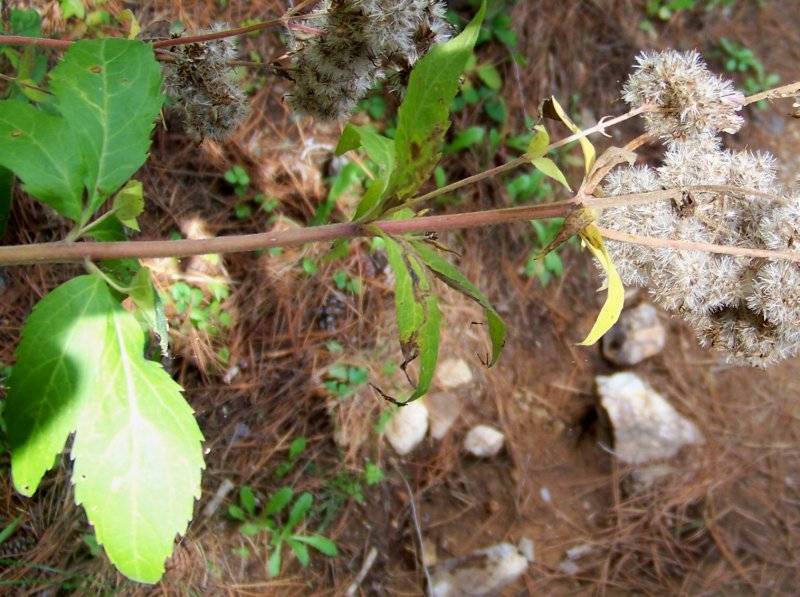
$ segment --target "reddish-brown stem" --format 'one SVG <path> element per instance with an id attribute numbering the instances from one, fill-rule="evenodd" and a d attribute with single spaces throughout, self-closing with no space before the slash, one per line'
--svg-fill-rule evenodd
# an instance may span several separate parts
<path id="1" fill-rule="evenodd" d="M 17 265 L 37 263 L 50 263 L 108 259 L 173 257 L 184 257 L 203 254 L 247 252 L 274 247 L 295 246 L 313 242 L 328 242 L 341 239 L 372 235 L 363 225 L 355 223 L 341 223 L 285 231 L 197 240 L 111 242 L 107 243 L 83 242 L 72 243 L 62 242 L 0 247 L 0 265 Z M 565 216 L 575 204 L 574 199 L 551 204 L 399 220 L 378 221 L 371 224 L 390 234 L 452 230 L 536 219 Z"/>

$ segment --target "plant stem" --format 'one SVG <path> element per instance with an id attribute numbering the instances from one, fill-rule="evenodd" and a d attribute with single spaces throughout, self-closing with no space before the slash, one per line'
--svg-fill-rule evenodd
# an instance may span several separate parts
<path id="1" fill-rule="evenodd" d="M 800 92 L 800 82 L 796 82 L 768 90 L 748 96 L 744 101 L 744 105 L 748 105 L 765 99 L 769 100 L 797 96 Z"/>

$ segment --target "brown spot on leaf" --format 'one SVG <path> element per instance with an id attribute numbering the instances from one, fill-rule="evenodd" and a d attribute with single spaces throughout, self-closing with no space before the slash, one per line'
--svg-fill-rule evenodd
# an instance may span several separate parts
<path id="1" fill-rule="evenodd" d="M 94 65 L 96 66 L 93 66 L 89 69 L 91 73 L 98 74 L 102 72 L 102 67 L 98 65 Z"/>

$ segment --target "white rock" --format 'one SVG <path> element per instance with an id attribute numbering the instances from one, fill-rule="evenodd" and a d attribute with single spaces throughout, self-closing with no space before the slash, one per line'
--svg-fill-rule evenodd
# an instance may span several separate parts
<path id="1" fill-rule="evenodd" d="M 528 562 L 515 546 L 508 543 L 503 543 L 485 549 L 479 550 L 465 556 L 444 561 L 434 568 L 431 575 L 431 596 L 436 597 L 481 597 L 495 594 L 503 587 L 520 577 L 527 570 Z"/>
<path id="2" fill-rule="evenodd" d="M 430 432 L 432 437 L 437 440 L 441 439 L 445 436 L 459 416 L 462 408 L 462 400 L 457 396 L 448 392 L 439 392 L 428 394 L 425 399 L 430 412 Z"/>
<path id="3" fill-rule="evenodd" d="M 386 429 L 385 434 L 387 439 L 396 452 L 400 455 L 406 455 L 416 447 L 424 438 L 427 432 L 429 414 L 428 409 L 423 400 L 418 400 L 398 409 Z"/>
<path id="4" fill-rule="evenodd" d="M 666 332 L 659 319 L 658 312 L 654 306 L 643 302 L 637 307 L 623 311 L 618 321 L 602 339 L 602 347 L 604 356 L 615 364 L 627 366 L 636 364 L 661 352 L 665 346 Z"/>
<path id="5" fill-rule="evenodd" d="M 453 389 L 471 383 L 473 379 L 473 374 L 468 364 L 462 359 L 449 358 L 443 361 L 437 367 L 436 375 L 438 380 L 441 385 L 448 389 Z"/>
<path id="6" fill-rule="evenodd" d="M 597 376 L 596 381 L 603 408 L 607 411 L 614 430 L 615 446 L 614 452 L 621 461 L 631 464 L 639 464 L 672 457 L 685 445 L 703 443 L 703 438 L 694 424 L 682 416 L 661 396 L 636 375 L 628 371 L 610 376 Z"/>
<path id="7" fill-rule="evenodd" d="M 467 435 L 464 442 L 464 449 L 469 453 L 477 457 L 492 457 L 498 454 L 503 447 L 504 443 L 504 436 L 501 432 L 494 428 L 486 425 L 477 425 L 470 430 Z"/>

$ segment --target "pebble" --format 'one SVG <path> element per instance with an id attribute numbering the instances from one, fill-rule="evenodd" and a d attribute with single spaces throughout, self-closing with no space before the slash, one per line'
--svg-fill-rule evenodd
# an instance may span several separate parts
<path id="1" fill-rule="evenodd" d="M 428 429 L 429 412 L 424 400 L 420 399 L 398 409 L 386 429 L 385 433 L 387 440 L 396 452 L 401 456 L 409 453 L 423 441 Z"/>
<path id="2" fill-rule="evenodd" d="M 513 544 L 503 543 L 473 552 L 465 556 L 444 561 L 431 570 L 431 581 L 430 594 L 434 597 L 483 597 L 496 594 L 501 588 L 516 580 L 527 570 L 529 561 Z"/>
<path id="3" fill-rule="evenodd" d="M 485 458 L 496 456 L 504 446 L 504 435 L 496 429 L 487 425 L 477 425 L 470 430 L 467 435 L 464 442 L 464 448 L 467 452 L 476 457 Z"/>
<path id="4" fill-rule="evenodd" d="M 447 389 L 454 389 L 469 384 L 473 381 L 473 374 L 467 362 L 463 359 L 450 358 L 443 361 L 437 366 L 436 377 L 440 384 Z"/>
<path id="5" fill-rule="evenodd" d="M 636 465 L 672 457 L 685 445 L 700 444 L 704 441 L 697 427 L 690 421 L 678 413 L 665 399 L 634 373 L 624 372 L 608 376 L 597 376 L 596 382 L 602 405 L 608 414 L 614 431 L 614 454 L 623 462 Z"/>
<path id="6" fill-rule="evenodd" d="M 458 418 L 462 409 L 462 400 L 457 396 L 448 392 L 438 392 L 427 395 L 425 399 L 430 412 L 430 434 L 434 439 L 439 440 L 444 437 Z"/>
<path id="7" fill-rule="evenodd" d="M 602 339 L 602 348 L 604 356 L 612 363 L 623 366 L 631 366 L 660 353 L 664 348 L 666 340 L 666 331 L 659 318 L 657 309 L 652 305 L 647 303 L 643 303 L 638 306 L 624 311 L 617 322 Z"/>

